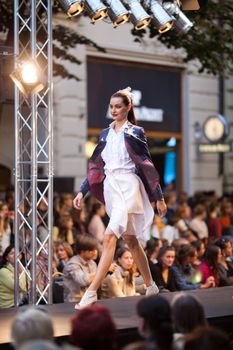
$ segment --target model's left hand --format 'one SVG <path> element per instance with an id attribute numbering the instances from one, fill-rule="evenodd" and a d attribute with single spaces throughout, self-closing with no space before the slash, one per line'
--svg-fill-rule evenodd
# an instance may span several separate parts
<path id="1" fill-rule="evenodd" d="M 167 211 L 167 207 L 165 201 L 163 200 L 157 200 L 156 206 L 157 208 L 158 214 L 160 217 L 164 217 Z"/>

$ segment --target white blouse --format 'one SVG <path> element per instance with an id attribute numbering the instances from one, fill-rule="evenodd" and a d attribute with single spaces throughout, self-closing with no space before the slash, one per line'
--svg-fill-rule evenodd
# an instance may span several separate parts
<path id="1" fill-rule="evenodd" d="M 128 125 L 126 121 L 117 133 L 114 129 L 114 122 L 110 124 L 110 129 L 108 135 L 106 139 L 106 145 L 101 155 L 105 163 L 104 169 L 105 173 L 110 172 L 110 173 L 115 172 L 131 172 L 135 173 L 135 165 L 131 159 L 127 151 L 124 140 L 124 130 Z"/>

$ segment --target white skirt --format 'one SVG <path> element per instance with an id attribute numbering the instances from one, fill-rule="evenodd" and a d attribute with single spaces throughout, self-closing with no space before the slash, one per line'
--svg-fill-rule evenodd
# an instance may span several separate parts
<path id="1" fill-rule="evenodd" d="M 140 178 L 135 173 L 129 172 L 121 172 L 106 172 L 106 177 L 104 181 L 104 189 L 105 209 L 110 219 L 108 227 L 118 238 L 127 232 L 127 234 L 134 234 L 139 239 L 145 241 L 149 239 L 150 227 L 153 221 L 154 216 L 154 212 L 143 184 Z"/>

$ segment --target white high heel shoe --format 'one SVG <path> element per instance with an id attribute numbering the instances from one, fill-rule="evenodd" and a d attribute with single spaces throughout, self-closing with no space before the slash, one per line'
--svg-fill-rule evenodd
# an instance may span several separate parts
<path id="1" fill-rule="evenodd" d="M 92 291 L 86 290 L 86 291 L 78 304 L 75 304 L 75 309 L 80 309 L 84 307 L 92 304 L 96 302 L 97 300 L 97 293 L 96 291 Z"/>
<path id="2" fill-rule="evenodd" d="M 159 294 L 159 290 L 156 284 L 155 283 L 154 281 L 151 286 L 147 287 L 146 294 L 146 296 L 155 295 Z"/>

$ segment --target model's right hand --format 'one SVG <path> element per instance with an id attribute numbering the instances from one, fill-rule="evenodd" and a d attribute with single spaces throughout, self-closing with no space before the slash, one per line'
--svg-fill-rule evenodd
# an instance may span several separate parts
<path id="1" fill-rule="evenodd" d="M 82 202 L 83 196 L 82 192 L 79 192 L 75 198 L 74 197 L 73 204 L 74 208 L 78 209 L 79 211 L 82 207 Z"/>

